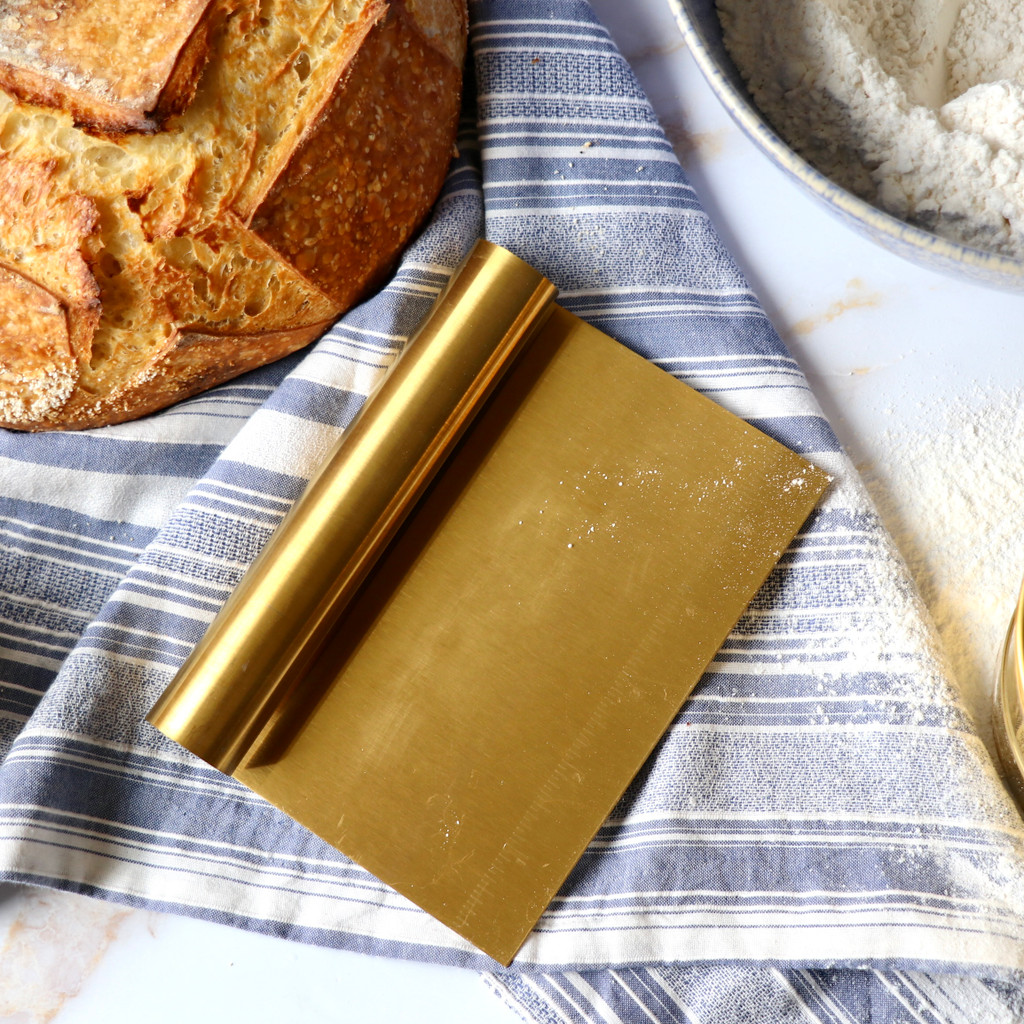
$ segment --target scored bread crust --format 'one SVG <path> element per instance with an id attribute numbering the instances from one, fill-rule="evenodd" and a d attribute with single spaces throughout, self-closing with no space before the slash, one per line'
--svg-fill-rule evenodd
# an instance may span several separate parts
<path id="1" fill-rule="evenodd" d="M 372 259 L 373 252 L 397 252 L 405 245 L 423 209 L 431 205 L 442 183 L 452 156 L 453 112 L 445 98 L 460 93 L 461 57 L 445 49 L 465 31 L 463 23 L 439 20 L 443 13 L 452 19 L 459 11 L 449 0 L 396 4 L 353 60 L 346 87 L 336 93 L 254 213 L 251 228 L 345 309 L 381 282 L 387 267 Z M 344 218 L 332 215 L 340 206 L 347 210 Z M 365 196 L 363 203 L 349 202 L 349 196 Z"/>
<path id="2" fill-rule="evenodd" d="M 150 113 L 168 115 L 185 108 L 205 59 L 211 26 L 225 9 L 221 0 L 170 0 L 170 16 L 160 16 L 151 5 L 131 0 L 110 0 L 101 4 L 85 0 L 0 0 L 0 86 L 23 100 L 70 111 L 79 123 L 106 130 L 153 129 Z"/>
<path id="3" fill-rule="evenodd" d="M 161 130 L 126 133 L 98 130 L 75 110 L 46 108 L 0 93 L 0 426 L 26 430 L 91 428 L 139 417 L 292 352 L 320 336 L 339 315 L 381 283 L 437 198 L 452 154 L 459 109 L 467 23 L 465 0 L 234 0 L 206 4 L 166 67 L 157 95 L 172 85 L 188 94 L 184 109 L 165 117 Z M 197 84 L 173 85 L 180 63 L 205 66 Z M 74 0 L 78 6 L 109 0 Z"/>

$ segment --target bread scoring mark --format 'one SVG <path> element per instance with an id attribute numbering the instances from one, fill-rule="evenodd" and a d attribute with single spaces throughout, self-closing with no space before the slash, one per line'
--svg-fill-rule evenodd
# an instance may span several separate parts
<path id="1" fill-rule="evenodd" d="M 347 307 L 381 284 L 399 254 L 428 213 L 447 173 L 459 108 L 462 59 L 454 62 L 427 42 L 405 1 L 396 0 L 362 45 L 346 79 L 252 220 L 253 229 L 343 307 Z M 459 7 L 446 0 L 434 6 Z"/>
<path id="2" fill-rule="evenodd" d="M 233 216 L 226 216 L 223 221 L 194 236 L 183 236 L 161 241 L 158 248 L 170 272 L 165 280 L 165 291 L 174 322 L 189 330 L 200 330 L 216 334 L 262 333 L 279 330 L 284 323 L 298 328 L 314 323 L 332 322 L 340 313 L 340 307 L 291 267 L 284 265 L 274 250 Z"/>

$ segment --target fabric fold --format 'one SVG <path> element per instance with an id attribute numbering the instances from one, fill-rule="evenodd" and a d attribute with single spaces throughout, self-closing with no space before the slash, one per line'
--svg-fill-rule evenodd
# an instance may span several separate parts
<path id="1" fill-rule="evenodd" d="M 727 1020 L 1009 1020 L 1020 1014 L 1019 973 L 1024 967 L 1024 830 L 959 699 L 909 577 L 796 365 L 713 228 L 625 61 L 584 0 L 472 0 L 470 38 L 477 92 L 469 96 L 458 154 L 433 218 L 385 289 L 346 317 L 310 350 L 141 422 L 55 439 L 9 434 L 0 437 L 0 644 L 0 880 L 50 885 L 325 945 L 477 968 L 517 1011 L 537 1021 Z M 730 636 L 661 745 L 598 835 L 507 973 L 259 799 L 164 740 L 142 718 L 475 239 L 483 232 L 555 281 L 565 307 L 830 471 L 837 482 Z"/>

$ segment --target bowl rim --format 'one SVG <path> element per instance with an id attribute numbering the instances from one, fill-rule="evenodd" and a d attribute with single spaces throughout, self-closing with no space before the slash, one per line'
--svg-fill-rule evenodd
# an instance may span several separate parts
<path id="1" fill-rule="evenodd" d="M 909 247 L 952 266 L 973 268 L 986 277 L 999 276 L 1005 284 L 1014 281 L 1024 286 L 1024 262 L 948 239 L 913 225 L 867 202 L 831 180 L 789 147 L 758 112 L 747 92 L 740 92 L 721 69 L 687 8 L 687 0 L 667 0 L 685 42 L 699 68 L 725 109 L 752 141 L 770 158 L 828 205 L 834 207 L 845 216 L 884 235 L 895 245 Z"/>

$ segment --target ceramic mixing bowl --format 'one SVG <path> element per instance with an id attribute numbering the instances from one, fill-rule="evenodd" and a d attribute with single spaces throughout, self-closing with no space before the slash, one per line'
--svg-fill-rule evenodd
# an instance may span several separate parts
<path id="1" fill-rule="evenodd" d="M 725 49 L 714 0 L 668 0 L 687 44 L 713 91 L 745 133 L 782 171 L 844 222 L 865 236 L 889 250 L 916 263 L 960 277 L 1011 290 L 1024 291 L 1024 263 L 949 241 L 883 212 L 832 182 L 795 153 L 775 132 L 753 104 L 739 74 Z"/>

